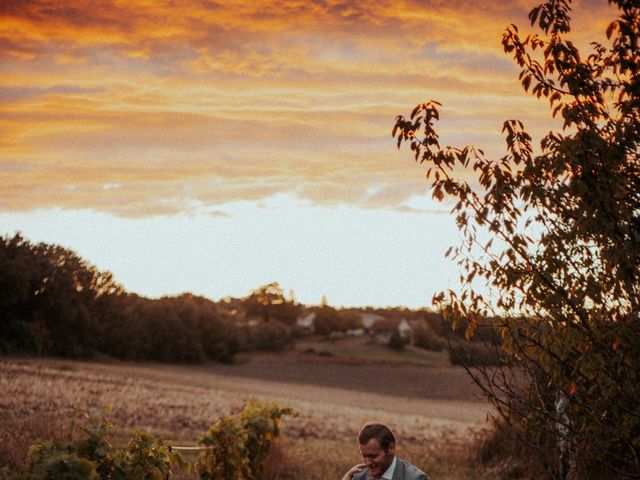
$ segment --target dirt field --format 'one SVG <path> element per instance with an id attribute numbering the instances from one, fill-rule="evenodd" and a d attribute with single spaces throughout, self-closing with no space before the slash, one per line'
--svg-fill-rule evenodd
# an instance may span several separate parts
<path id="1" fill-rule="evenodd" d="M 479 400 L 478 393 L 461 369 L 450 367 L 388 366 L 358 365 L 302 356 L 273 356 L 263 355 L 238 365 L 185 366 L 104 362 L 82 362 L 53 359 L 7 359 L 0 361 L 0 419 L 12 416 L 49 418 L 53 421 L 73 417 L 75 409 L 94 409 L 110 405 L 112 422 L 120 429 L 138 429 L 154 431 L 173 441 L 192 443 L 217 417 L 237 409 L 247 397 L 254 396 L 261 400 L 276 402 L 293 407 L 297 415 L 286 419 L 283 433 L 292 438 L 350 438 L 363 421 L 377 419 L 392 425 L 404 441 L 446 439 L 448 443 L 467 438 L 469 430 L 484 424 L 488 408 L 487 404 Z"/>

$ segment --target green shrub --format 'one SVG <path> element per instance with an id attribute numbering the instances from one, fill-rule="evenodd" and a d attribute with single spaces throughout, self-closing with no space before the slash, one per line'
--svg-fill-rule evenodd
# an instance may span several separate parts
<path id="1" fill-rule="evenodd" d="M 217 420 L 201 438 L 198 443 L 207 448 L 198 460 L 196 468 L 201 480 L 232 480 L 257 479 L 262 472 L 268 454 L 275 439 L 279 434 L 281 416 L 292 413 L 290 408 L 282 408 L 276 404 L 262 404 L 253 399 L 249 399 L 237 415 L 223 417 Z"/>
<path id="2" fill-rule="evenodd" d="M 203 434 L 198 443 L 207 448 L 198 461 L 196 469 L 201 480 L 242 480 L 248 477 L 250 471 L 248 453 L 246 445 L 246 431 L 234 416 L 225 416 L 220 418 Z"/>
<path id="3" fill-rule="evenodd" d="M 314 332 L 319 335 L 329 336 L 335 332 L 346 332 L 353 329 L 362 328 L 362 323 L 359 315 L 351 310 L 337 310 L 331 307 L 325 306 L 316 310 L 316 315 L 314 319 Z"/>
<path id="4" fill-rule="evenodd" d="M 398 331 L 394 331 L 389 340 L 388 346 L 394 350 L 399 351 L 403 351 L 405 348 L 407 343 L 406 339 L 402 337 Z"/>
<path id="5" fill-rule="evenodd" d="M 174 462 L 180 458 L 175 454 L 159 439 L 145 432 L 135 432 L 134 438 L 130 440 L 125 450 L 117 451 L 113 457 L 112 464 L 113 464 L 110 479 L 115 480 L 163 480 L 167 478 Z"/>
<path id="6" fill-rule="evenodd" d="M 272 320 L 268 322 L 262 322 L 249 328 L 248 335 L 248 346 L 250 350 L 273 351 L 282 351 L 290 347 L 293 341 L 292 328 L 278 321 Z"/>
<path id="7" fill-rule="evenodd" d="M 16 477 L 19 480 L 98 480 L 101 478 L 97 471 L 97 464 L 90 459 L 81 457 L 73 447 L 68 445 L 58 445 L 51 442 L 42 442 L 32 446 L 29 450 L 28 457 L 28 466 L 26 472 Z"/>
<path id="8" fill-rule="evenodd" d="M 414 325 L 414 342 L 415 346 L 428 350 L 437 351 L 442 351 L 447 347 L 447 343 L 445 339 L 438 335 L 433 327 L 426 321 L 422 321 Z"/>
<path id="9" fill-rule="evenodd" d="M 0 470 L 1 476 L 15 480 L 167 480 L 178 470 L 186 474 L 191 470 L 191 465 L 159 438 L 144 432 L 136 432 L 123 448 L 113 447 L 107 437 L 112 427 L 104 412 L 87 414 L 88 426 L 82 429 L 83 436 L 73 442 L 71 433 L 67 442 L 40 442 L 30 446 L 27 465 L 23 472 L 10 477 L 8 473 Z M 197 442 L 204 448 L 194 468 L 197 480 L 257 480 L 261 475 L 274 442 L 279 435 L 281 418 L 293 411 L 275 404 L 260 403 L 254 399 L 248 399 L 237 414 L 222 417 L 215 421 Z"/>
<path id="10" fill-rule="evenodd" d="M 112 446 L 107 438 L 111 425 L 107 420 L 105 411 L 87 414 L 88 426 L 83 429 L 84 436 L 76 441 L 68 440 L 64 443 L 40 442 L 31 446 L 28 453 L 28 462 L 25 471 L 15 476 L 16 480 L 161 480 L 167 479 L 173 464 L 183 467 L 184 463 L 179 455 L 173 452 L 159 439 L 147 433 L 137 432 L 124 449 L 118 449 Z"/>
<path id="11" fill-rule="evenodd" d="M 246 446 L 248 453 L 249 460 L 250 478 L 258 478 L 262 472 L 266 458 L 273 445 L 274 441 L 279 435 L 281 418 L 284 415 L 293 413 L 290 408 L 282 408 L 275 403 L 271 404 L 260 403 L 253 399 L 249 399 L 245 404 L 243 409 L 240 414 L 240 422 L 247 433 L 246 440 Z"/>

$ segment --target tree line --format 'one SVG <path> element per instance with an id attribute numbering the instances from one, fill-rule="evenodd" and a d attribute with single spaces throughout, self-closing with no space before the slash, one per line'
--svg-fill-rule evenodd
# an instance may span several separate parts
<path id="1" fill-rule="evenodd" d="M 239 351 L 273 345 L 280 348 L 290 336 L 290 328 L 283 326 L 282 321 L 292 323 L 297 307 L 291 300 L 271 311 L 271 316 L 281 321 L 251 329 L 235 322 L 230 312 L 233 302 L 229 301 L 222 305 L 205 298 L 188 294 L 157 299 L 150 299 L 128 292 L 116 282 L 111 273 L 99 270 L 72 251 L 61 246 L 30 242 L 20 234 L 0 237 L 0 354 L 30 354 L 78 358 L 103 355 L 130 360 L 193 362 L 214 361 L 230 362 Z M 265 307 L 256 300 L 256 292 L 239 303 L 246 303 L 248 312 L 255 314 Z"/>
<path id="2" fill-rule="evenodd" d="M 292 347 L 298 338 L 311 334 L 328 337 L 363 328 L 361 314 L 370 313 L 382 318 L 405 319 L 413 324 L 413 342 L 416 347 L 438 351 L 449 349 L 452 363 L 461 364 L 460 343 L 464 334 L 464 327 L 454 332 L 440 314 L 425 309 L 411 310 L 404 308 L 335 308 L 327 304 L 308 307 L 297 302 L 292 291 L 288 294 L 275 282 L 257 288 L 244 298 L 225 298 L 217 302 L 190 294 L 152 299 L 128 292 L 117 283 L 110 272 L 101 271 L 74 252 L 61 246 L 30 242 L 19 233 L 12 237 L 0 235 L 0 354 L 30 354 L 71 358 L 85 358 L 103 355 L 133 361 L 183 362 L 197 363 L 211 361 L 232 362 L 238 353 L 244 351 L 281 351 Z M 489 329 L 489 337 L 478 335 L 475 340 L 487 341 L 489 351 L 477 341 L 472 355 L 483 363 L 495 362 L 496 357 L 492 350 L 500 339 Z M 313 328 L 305 329 L 296 323 L 302 315 L 314 315 Z M 392 348 L 403 349 L 407 340 L 395 338 Z"/>

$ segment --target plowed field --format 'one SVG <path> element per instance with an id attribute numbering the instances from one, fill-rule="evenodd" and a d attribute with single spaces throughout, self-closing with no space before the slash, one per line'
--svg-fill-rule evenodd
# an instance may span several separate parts
<path id="1" fill-rule="evenodd" d="M 294 408 L 296 415 L 286 419 L 283 434 L 291 438 L 351 438 L 363 422 L 375 419 L 390 424 L 404 440 L 446 440 L 452 442 L 467 437 L 469 430 L 484 424 L 489 407 L 479 399 L 479 393 L 461 368 L 347 363 L 294 354 L 285 356 L 256 355 L 248 362 L 236 365 L 185 366 L 112 362 L 83 362 L 54 359 L 7 359 L 0 361 L 0 420 L 17 417 L 50 419 L 53 423 L 73 418 L 77 409 L 94 409 L 110 405 L 112 422 L 121 430 L 139 429 L 153 431 L 178 442 L 192 442 L 218 417 L 238 409 L 246 397 L 253 396 L 265 401 L 274 401 Z"/>

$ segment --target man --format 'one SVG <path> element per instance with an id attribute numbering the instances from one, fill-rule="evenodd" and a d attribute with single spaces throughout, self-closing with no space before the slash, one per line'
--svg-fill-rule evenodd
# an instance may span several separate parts
<path id="1" fill-rule="evenodd" d="M 375 479 L 398 480 L 428 480 L 427 476 L 419 469 L 410 463 L 395 457 L 395 437 L 387 426 L 377 423 L 368 423 L 363 426 L 358 435 L 359 448 L 364 462 L 353 467 L 343 476 L 342 480 L 368 480 Z"/>

